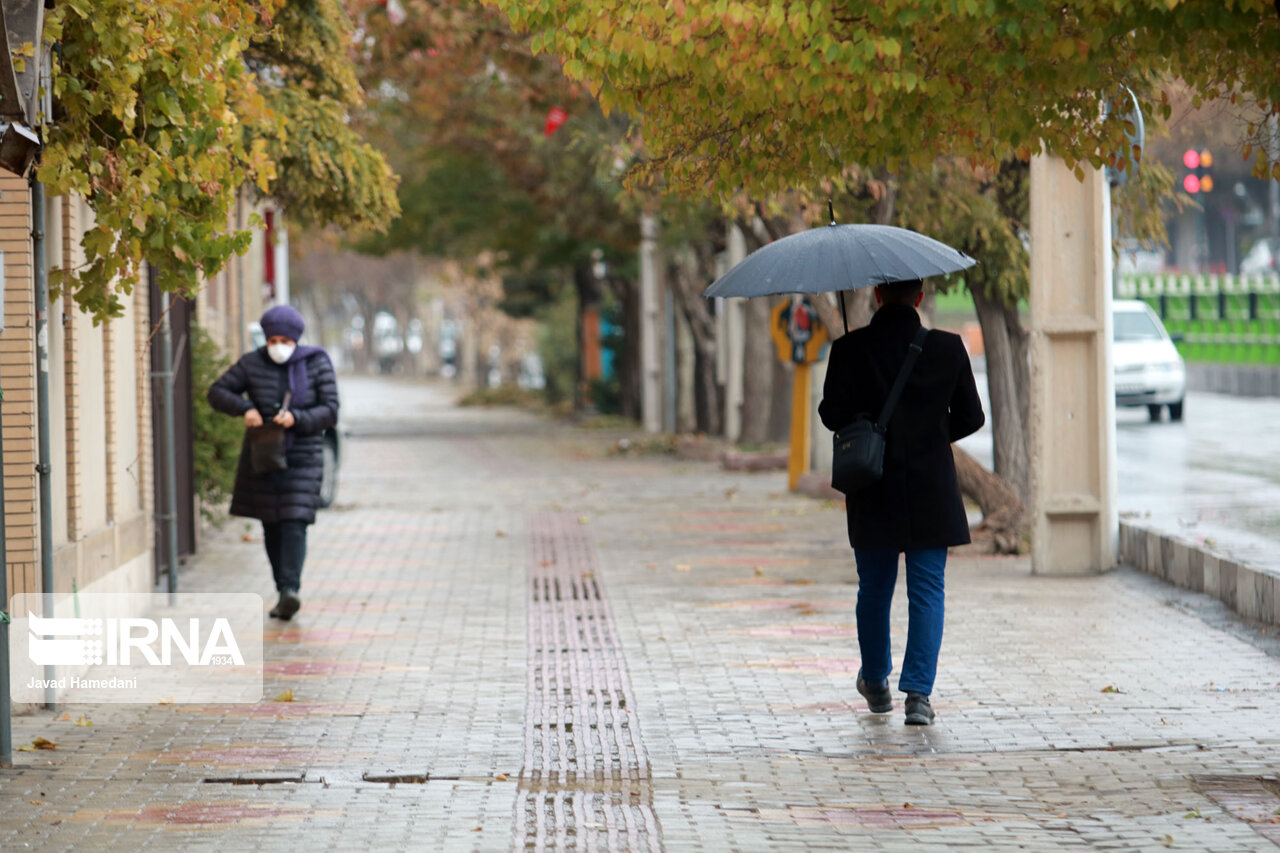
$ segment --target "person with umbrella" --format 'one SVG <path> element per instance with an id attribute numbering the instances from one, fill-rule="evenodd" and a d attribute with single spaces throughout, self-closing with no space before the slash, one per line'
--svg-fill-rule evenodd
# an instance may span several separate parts
<path id="1" fill-rule="evenodd" d="M 905 554 L 909 618 L 906 648 L 898 688 L 906 693 L 905 722 L 911 725 L 930 725 L 935 715 L 930 702 L 943 633 L 946 549 L 970 542 L 969 526 L 957 479 L 951 443 L 979 430 L 985 419 L 968 356 L 960 336 L 933 329 L 924 336 L 898 402 L 886 426 L 882 477 L 847 497 L 847 525 L 859 578 L 856 615 L 861 664 L 856 686 L 874 713 L 889 713 L 894 707 L 888 679 L 893 667 L 890 639 L 890 610 L 898 573 L 899 555 Z M 861 414 L 880 412 L 922 324 L 916 309 L 921 301 L 923 283 L 918 279 L 877 285 L 875 293 L 879 307 L 868 325 L 841 337 L 832 345 L 819 416 L 828 428 L 837 433 Z"/>
<path id="2" fill-rule="evenodd" d="M 831 345 L 819 416 L 826 427 L 836 434 L 862 417 L 883 416 L 900 373 L 904 374 L 899 398 L 888 406 L 880 477 L 846 495 L 847 525 L 859 580 L 856 614 L 861 661 L 856 687 L 874 713 L 892 712 L 890 614 L 900 555 L 905 554 L 909 620 L 906 650 L 898 687 L 906 694 L 905 723 L 928 726 L 936 719 L 931 702 L 943 630 L 947 547 L 971 541 L 950 444 L 978 430 L 985 420 L 968 356 L 960 336 L 938 330 L 923 331 L 917 309 L 923 297 L 923 278 L 966 269 L 976 261 L 956 249 L 906 229 L 875 225 L 836 225 L 833 214 L 831 225 L 783 238 L 753 253 L 707 289 L 706 296 L 758 296 L 790 292 L 821 293 L 833 291 L 845 291 L 874 285 L 878 309 L 866 327 L 847 332 Z"/>

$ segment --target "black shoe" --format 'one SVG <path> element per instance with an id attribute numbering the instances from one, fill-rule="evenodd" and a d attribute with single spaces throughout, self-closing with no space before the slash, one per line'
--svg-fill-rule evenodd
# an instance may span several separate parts
<path id="1" fill-rule="evenodd" d="M 270 613 L 270 615 L 284 621 L 288 621 L 300 610 L 301 602 L 295 590 L 285 590 L 280 593 L 280 598 L 276 606 Z"/>
<path id="2" fill-rule="evenodd" d="M 935 718 L 935 713 L 932 709 L 928 695 L 915 692 L 908 692 L 905 704 L 905 725 L 931 725 Z"/>
<path id="3" fill-rule="evenodd" d="M 859 673 L 856 684 L 858 692 L 867 700 L 871 713 L 890 713 L 893 709 L 892 694 L 887 684 L 877 687 L 871 687 Z"/>
<path id="4" fill-rule="evenodd" d="M 280 614 L 280 606 L 278 602 L 269 612 L 269 616 L 273 618 L 279 618 Z"/>

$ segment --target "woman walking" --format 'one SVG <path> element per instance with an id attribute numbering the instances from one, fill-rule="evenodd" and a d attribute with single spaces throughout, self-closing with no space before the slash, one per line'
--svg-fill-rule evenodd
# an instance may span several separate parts
<path id="1" fill-rule="evenodd" d="M 267 340 L 265 346 L 247 353 L 210 387 L 207 398 L 215 410 L 244 419 L 247 432 L 240 454 L 230 514 L 262 520 L 265 545 L 279 598 L 270 616 L 289 621 L 300 607 L 301 572 L 305 558 L 307 526 L 314 522 L 322 482 L 324 429 L 336 425 L 339 405 L 335 373 L 323 348 L 297 345 L 305 327 L 303 317 L 289 305 L 268 308 L 259 321 Z"/>

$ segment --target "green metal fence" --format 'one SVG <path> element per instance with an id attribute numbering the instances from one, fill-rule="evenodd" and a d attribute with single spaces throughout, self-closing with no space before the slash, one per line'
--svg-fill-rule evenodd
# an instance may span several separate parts
<path id="1" fill-rule="evenodd" d="M 1115 294 L 1117 298 L 1140 299 L 1148 303 L 1161 317 L 1170 334 L 1182 338 L 1176 345 L 1187 361 L 1247 364 L 1280 364 L 1280 275 L 1247 276 L 1164 274 L 1127 274 L 1120 277 Z"/>

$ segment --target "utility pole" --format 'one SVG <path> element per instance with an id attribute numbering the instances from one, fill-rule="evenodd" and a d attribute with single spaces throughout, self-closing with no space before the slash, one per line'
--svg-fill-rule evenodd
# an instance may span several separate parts
<path id="1" fill-rule="evenodd" d="M 160 382 L 162 415 L 161 438 L 165 498 L 163 512 L 157 513 L 157 520 L 162 522 L 165 535 L 167 569 L 166 574 L 166 586 L 169 604 L 174 605 L 177 589 L 178 535 L 174 397 L 173 391 L 174 375 L 170 313 L 175 297 L 170 297 L 170 304 L 162 308 L 160 322 L 160 333 L 161 361 L 160 370 L 152 373 L 152 378 Z M 158 286 L 154 267 L 148 266 L 148 280 L 151 287 Z"/>
<path id="2" fill-rule="evenodd" d="M 649 212 L 640 217 L 641 240 L 640 251 L 640 342 L 642 397 L 642 418 L 645 431 L 652 434 L 662 432 L 662 374 L 660 360 L 659 316 L 661 300 L 661 287 L 658 244 L 659 228 L 656 217 Z"/>

